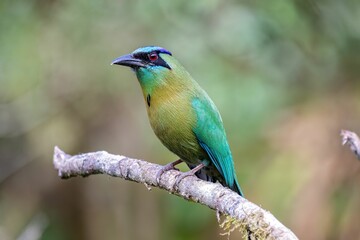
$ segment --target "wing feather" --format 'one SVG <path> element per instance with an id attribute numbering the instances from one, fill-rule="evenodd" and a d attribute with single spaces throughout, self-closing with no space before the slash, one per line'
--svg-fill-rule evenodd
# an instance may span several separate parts
<path id="1" fill-rule="evenodd" d="M 219 113 L 212 101 L 208 97 L 203 99 L 195 98 L 192 103 L 197 115 L 197 122 L 196 126 L 193 130 L 197 138 L 200 145 L 204 150 L 208 154 L 209 158 L 224 179 L 226 184 L 232 189 L 235 181 L 235 175 L 234 166 L 230 149 L 227 141 L 225 132 L 221 118 Z"/>

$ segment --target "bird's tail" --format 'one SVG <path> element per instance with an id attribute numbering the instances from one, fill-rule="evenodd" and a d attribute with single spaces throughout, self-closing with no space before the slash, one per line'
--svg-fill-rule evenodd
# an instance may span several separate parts
<path id="1" fill-rule="evenodd" d="M 233 191 L 237 192 L 240 196 L 244 197 L 244 195 L 240 186 L 237 180 L 236 175 L 233 177 L 235 177 L 234 180 L 234 184 L 232 188 Z"/>

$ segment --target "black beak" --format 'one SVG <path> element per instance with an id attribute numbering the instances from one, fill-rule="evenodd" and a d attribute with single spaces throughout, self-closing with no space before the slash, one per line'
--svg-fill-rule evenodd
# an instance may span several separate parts
<path id="1" fill-rule="evenodd" d="M 111 65 L 113 65 L 113 64 L 126 66 L 134 68 L 141 67 L 145 67 L 146 65 L 142 60 L 134 58 L 131 53 L 127 55 L 124 55 L 119 57 L 112 61 Z"/>

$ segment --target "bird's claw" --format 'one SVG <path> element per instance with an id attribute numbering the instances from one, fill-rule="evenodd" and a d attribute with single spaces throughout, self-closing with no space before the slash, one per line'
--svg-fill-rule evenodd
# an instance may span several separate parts
<path id="1" fill-rule="evenodd" d="M 174 185 L 174 189 L 175 188 L 179 189 L 179 185 L 182 180 L 187 177 L 191 176 L 195 176 L 195 173 L 201 169 L 205 166 L 204 163 L 200 163 L 200 164 L 193 168 L 189 171 L 184 173 L 179 173 L 181 174 L 177 175 L 176 180 Z"/>
<path id="2" fill-rule="evenodd" d="M 169 169 L 164 167 L 167 167 L 165 166 L 163 167 L 157 172 L 156 179 L 157 184 L 161 183 L 160 182 L 161 177 L 163 174 L 165 172 L 169 170 L 171 170 L 171 168 Z"/>
<path id="3" fill-rule="evenodd" d="M 174 188 L 179 189 L 179 185 L 182 180 L 187 177 L 191 176 L 195 176 L 195 174 L 193 172 L 189 171 L 190 172 L 180 173 L 181 174 L 177 175 L 176 180 L 174 186 Z"/>
<path id="4" fill-rule="evenodd" d="M 160 182 L 161 177 L 166 171 L 173 170 L 180 170 L 176 168 L 175 167 L 175 166 L 179 160 L 178 161 L 167 164 L 161 167 L 161 169 L 157 172 L 156 177 L 156 181 L 158 185 Z"/>

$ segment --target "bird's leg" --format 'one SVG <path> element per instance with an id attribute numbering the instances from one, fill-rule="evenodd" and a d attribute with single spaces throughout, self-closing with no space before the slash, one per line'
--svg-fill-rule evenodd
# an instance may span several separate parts
<path id="1" fill-rule="evenodd" d="M 156 180 L 158 184 L 160 183 L 160 179 L 163 173 L 170 170 L 175 169 L 177 169 L 174 167 L 182 162 L 182 161 L 183 160 L 179 159 L 175 161 L 167 164 L 161 167 L 161 168 L 158 172 L 156 176 Z"/>
<path id="2" fill-rule="evenodd" d="M 196 172 L 203 168 L 204 166 L 205 168 L 205 164 L 204 163 L 200 163 L 200 164 L 187 172 L 181 173 L 181 174 L 177 176 L 177 179 L 174 185 L 178 187 L 181 180 L 182 180 L 186 177 L 190 176 L 194 176 Z"/>

